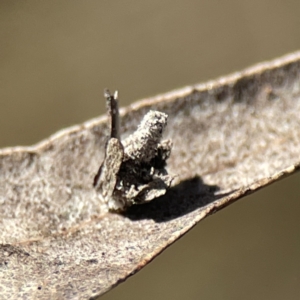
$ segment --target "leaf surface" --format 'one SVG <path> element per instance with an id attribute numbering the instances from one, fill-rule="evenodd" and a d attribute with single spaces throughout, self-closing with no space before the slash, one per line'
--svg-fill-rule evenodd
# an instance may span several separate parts
<path id="1" fill-rule="evenodd" d="M 174 146 L 168 162 L 168 172 L 178 175 L 166 195 L 140 206 L 134 206 L 122 214 L 109 213 L 91 184 L 104 157 L 104 147 L 108 132 L 107 120 L 104 116 L 64 130 L 35 146 L 4 149 L 0 151 L 0 290 L 3 298 L 50 299 L 87 299 L 101 295 L 143 267 L 164 249 L 189 230 L 202 219 L 232 203 L 238 199 L 298 170 L 300 157 L 300 51 L 208 83 L 191 86 L 138 102 L 121 110 L 122 140 L 134 131 L 144 115 L 151 109 L 168 113 L 168 124 L 164 138 L 172 139 Z"/>

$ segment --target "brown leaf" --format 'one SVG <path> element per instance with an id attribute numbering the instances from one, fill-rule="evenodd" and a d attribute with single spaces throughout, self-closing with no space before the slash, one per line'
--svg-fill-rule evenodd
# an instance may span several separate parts
<path id="1" fill-rule="evenodd" d="M 103 159 L 107 128 L 107 118 L 102 117 L 62 131 L 34 147 L 5 149 L 0 152 L 0 195 L 1 211 L 0 279 L 1 295 L 5 298 L 72 299 L 76 298 L 85 299 L 101 295 L 143 267 L 165 248 L 189 230 L 200 220 L 252 192 L 298 170 L 300 157 L 300 51 L 269 63 L 264 63 L 244 71 L 203 84 L 188 87 L 139 102 L 121 111 L 122 139 L 134 131 L 142 118 L 151 108 L 169 114 L 165 138 L 172 139 L 174 146 L 168 162 L 168 171 L 179 175 L 166 195 L 146 204 L 132 207 L 124 214 L 109 214 L 92 186 L 93 179 Z"/>

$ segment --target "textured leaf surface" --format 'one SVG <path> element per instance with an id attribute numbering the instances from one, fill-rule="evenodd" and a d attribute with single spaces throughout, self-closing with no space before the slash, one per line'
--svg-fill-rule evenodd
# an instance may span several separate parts
<path id="1" fill-rule="evenodd" d="M 4 298 L 49 299 L 86 299 L 100 295 L 140 269 L 156 255 L 205 217 L 235 201 L 243 196 L 296 171 L 299 167 L 300 155 L 300 53 L 295 53 L 269 63 L 264 63 L 244 71 L 203 84 L 191 86 L 139 102 L 121 111 L 122 140 L 134 131 L 142 118 L 151 108 L 169 114 L 165 137 L 172 139 L 174 146 L 168 165 L 168 172 L 179 175 L 166 195 L 147 204 L 130 208 L 125 214 L 109 214 L 92 186 L 93 179 L 103 158 L 105 141 L 108 132 L 106 116 L 62 131 L 34 147 L 5 149 L 0 152 L 0 233 L 0 293 Z"/>

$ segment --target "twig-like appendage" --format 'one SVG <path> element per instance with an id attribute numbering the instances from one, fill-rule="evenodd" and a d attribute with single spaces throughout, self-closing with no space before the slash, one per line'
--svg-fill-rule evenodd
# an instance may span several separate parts
<path id="1" fill-rule="evenodd" d="M 106 145 L 105 152 L 105 157 L 97 174 L 94 179 L 94 186 L 101 195 L 111 211 L 122 211 L 131 205 L 144 203 L 165 194 L 167 189 L 170 187 L 173 177 L 167 173 L 166 166 L 166 161 L 170 155 L 172 146 L 172 142 L 168 140 L 161 141 L 162 135 L 167 123 L 167 114 L 157 111 L 149 111 L 144 117 L 137 130 L 121 143 L 119 129 L 119 115 L 117 99 L 117 92 L 112 96 L 108 90 L 105 90 L 104 95 L 107 100 L 108 112 L 111 119 L 111 135 Z"/>

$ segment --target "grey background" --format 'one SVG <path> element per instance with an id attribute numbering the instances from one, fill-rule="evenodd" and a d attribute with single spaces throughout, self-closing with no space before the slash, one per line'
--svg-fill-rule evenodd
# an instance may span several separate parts
<path id="1" fill-rule="evenodd" d="M 79 123 L 104 113 L 103 88 L 119 89 L 121 105 L 187 85 L 204 81 L 239 70 L 258 62 L 270 59 L 300 49 L 300 1 L 233 1 L 184 1 L 180 0 L 166 1 L 99 1 L 55 0 L 47 1 L 29 0 L 0 0 L 0 147 L 33 144 L 64 127 Z M 107 294 L 101 299 L 299 299 L 300 294 L 299 175 L 295 175 L 255 194 L 206 219 L 137 274 Z"/>

